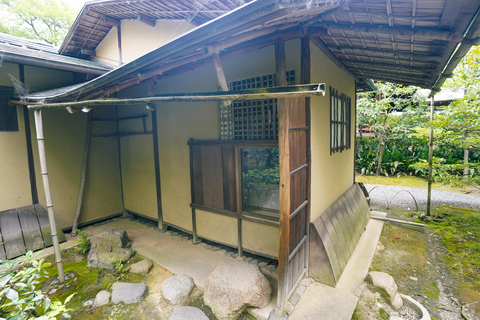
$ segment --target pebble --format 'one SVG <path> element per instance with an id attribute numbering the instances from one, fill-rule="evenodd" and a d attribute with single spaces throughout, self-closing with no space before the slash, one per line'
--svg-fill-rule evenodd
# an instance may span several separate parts
<path id="1" fill-rule="evenodd" d="M 418 278 L 416 277 L 415 277 L 412 276 L 408 278 L 412 280 L 414 281 L 418 281 Z"/>
<path id="2" fill-rule="evenodd" d="M 265 268 L 268 264 L 265 262 L 261 262 L 258 264 L 259 268 Z"/>

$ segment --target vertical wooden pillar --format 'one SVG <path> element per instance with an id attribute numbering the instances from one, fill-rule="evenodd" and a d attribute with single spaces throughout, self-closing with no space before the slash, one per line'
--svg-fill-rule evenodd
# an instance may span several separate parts
<path id="1" fill-rule="evenodd" d="M 309 246 L 310 242 L 309 239 L 310 235 L 309 232 L 310 228 L 309 228 L 311 212 L 311 165 L 312 161 L 311 156 L 311 112 L 310 108 L 311 104 L 311 97 L 305 97 L 305 110 L 306 140 L 306 152 L 308 168 L 307 169 L 307 180 L 306 191 L 308 204 L 306 208 L 306 213 L 305 226 L 307 234 L 305 264 L 308 274 L 309 258 Z M 301 40 L 301 84 L 311 84 L 311 68 L 310 45 L 310 37 L 303 37 Z"/>
<path id="2" fill-rule="evenodd" d="M 274 314 L 278 317 L 284 317 L 287 303 L 287 271 L 289 251 L 289 235 L 290 197 L 290 179 L 288 126 L 288 116 L 285 106 L 285 99 L 277 99 L 279 130 L 278 134 L 279 152 L 280 182 L 280 197 L 279 220 L 279 240 L 280 238 L 278 257 L 278 286 L 277 307 Z M 285 44 L 282 39 L 277 38 L 275 41 L 275 55 L 276 77 L 277 86 L 286 86 L 286 69 Z"/>
<path id="3" fill-rule="evenodd" d="M 39 203 L 38 197 L 38 193 L 36 181 L 35 168 L 33 154 L 33 150 L 31 138 L 31 132 L 29 116 L 28 107 L 23 105 L 23 111 L 25 132 L 25 136 L 27 152 L 27 159 L 29 172 L 30 184 L 31 190 L 32 204 L 36 204 Z M 19 70 L 20 80 L 22 87 L 22 92 L 19 92 L 19 94 L 25 94 L 25 80 L 24 65 L 19 64 Z"/>
<path id="4" fill-rule="evenodd" d="M 158 227 L 161 231 L 165 230 L 165 227 L 163 219 L 163 211 L 162 204 L 161 187 L 160 164 L 159 156 L 158 133 L 157 119 L 156 106 L 153 104 L 149 104 L 148 107 L 151 111 L 152 121 L 153 143 L 154 160 L 155 170 L 156 191 L 157 201 L 157 207 Z"/>
<path id="5" fill-rule="evenodd" d="M 55 253 L 55 258 L 60 282 L 63 283 L 65 279 L 64 277 L 64 273 L 57 232 L 54 212 L 47 168 L 46 155 L 43 126 L 41 110 L 35 110 L 34 114 L 35 116 L 35 121 L 38 147 L 41 171 L 45 193 L 48 216 L 50 224 L 51 231 L 51 235 Z"/>
<path id="6" fill-rule="evenodd" d="M 123 62 L 122 54 L 122 50 L 121 33 L 121 22 L 119 22 L 117 26 L 117 38 L 118 44 L 119 62 L 119 66 L 122 66 Z"/>

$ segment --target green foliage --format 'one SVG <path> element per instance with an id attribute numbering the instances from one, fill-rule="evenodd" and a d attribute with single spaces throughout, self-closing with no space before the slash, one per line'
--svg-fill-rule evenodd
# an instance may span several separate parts
<path id="1" fill-rule="evenodd" d="M 0 15 L 0 31 L 6 33 L 25 38 L 35 40 L 40 40 L 53 45 L 58 46 L 63 40 L 74 20 L 76 15 L 75 11 L 63 0 L 0 0 L 0 9 L 7 14 Z"/>
<path id="2" fill-rule="evenodd" d="M 78 242 L 78 245 L 76 246 L 76 250 L 82 252 L 82 254 L 86 254 L 90 249 L 91 247 L 91 243 L 89 238 L 87 234 L 83 231 L 79 229 L 77 229 L 77 233 L 80 237 L 79 239 L 74 242 Z"/>
<path id="3" fill-rule="evenodd" d="M 65 306 L 73 296 L 73 294 L 66 298 L 64 304 L 57 300 L 53 301 L 45 294 L 36 288 L 45 273 L 44 269 L 50 266 L 50 263 L 46 263 L 42 260 L 31 260 L 22 265 L 19 260 L 7 261 L 0 261 L 0 319 L 16 320 L 31 319 L 42 319 L 40 320 L 54 319 L 58 316 L 65 318 L 70 318 L 69 314 L 70 310 Z M 26 258 L 32 258 L 32 253 L 28 251 Z"/>
<path id="4" fill-rule="evenodd" d="M 477 162 L 466 165 L 459 159 L 454 163 L 448 163 L 446 158 L 433 157 L 432 166 L 432 175 L 435 181 L 440 182 L 454 186 L 461 186 L 467 184 L 480 184 L 480 163 Z M 409 166 L 416 171 L 414 172 L 420 176 L 427 177 L 428 173 L 428 161 L 424 159 L 420 159 L 419 161 Z M 466 166 L 469 171 L 469 177 L 465 177 L 463 174 L 463 170 Z"/>
<path id="5" fill-rule="evenodd" d="M 117 279 L 122 279 L 124 276 L 127 270 L 122 259 L 118 259 L 111 262 L 113 262 L 113 272 Z"/>
<path id="6" fill-rule="evenodd" d="M 376 315 L 376 318 L 380 320 L 388 320 L 390 319 L 390 315 L 384 310 L 386 309 L 380 308 L 379 310 L 379 314 Z"/>

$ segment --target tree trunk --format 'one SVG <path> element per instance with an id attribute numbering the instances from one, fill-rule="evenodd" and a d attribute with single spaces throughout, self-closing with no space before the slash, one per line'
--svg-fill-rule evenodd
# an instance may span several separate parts
<path id="1" fill-rule="evenodd" d="M 382 163 L 384 147 L 385 144 L 383 135 L 380 135 L 379 146 L 379 150 L 378 163 L 376 171 L 376 173 L 377 177 L 380 173 L 381 167 L 382 167 Z"/>

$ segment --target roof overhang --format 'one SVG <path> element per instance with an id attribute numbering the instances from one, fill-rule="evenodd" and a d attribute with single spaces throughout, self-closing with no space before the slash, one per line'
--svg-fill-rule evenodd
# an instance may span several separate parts
<path id="1" fill-rule="evenodd" d="M 480 3 L 476 0 L 462 0 L 452 7 L 452 1 L 446 0 L 426 0 L 351 0 L 313 1 L 257 0 L 242 6 L 222 16 L 200 26 L 133 61 L 76 88 L 23 96 L 24 101 L 31 103 L 49 103 L 107 97 L 116 91 L 156 78 L 168 77 L 197 68 L 212 62 L 211 56 L 217 53 L 222 57 L 255 50 L 263 46 L 272 45 L 276 37 L 286 40 L 298 37 L 309 37 L 314 45 L 320 48 L 338 65 L 352 73 L 357 79 L 357 83 L 366 82 L 365 89 L 369 87 L 365 79 L 375 79 L 437 90 L 472 45 L 479 41 L 480 21 L 478 14 Z"/>

